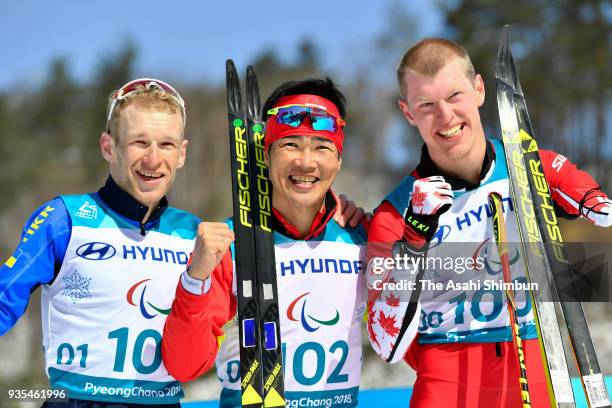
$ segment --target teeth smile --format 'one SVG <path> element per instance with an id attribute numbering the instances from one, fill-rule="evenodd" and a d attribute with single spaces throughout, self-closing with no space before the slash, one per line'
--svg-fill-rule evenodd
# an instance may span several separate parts
<path id="1" fill-rule="evenodd" d="M 162 175 L 157 173 L 151 173 L 140 171 L 135 171 L 140 175 L 149 178 L 158 178 L 162 177 Z"/>
<path id="2" fill-rule="evenodd" d="M 312 176 L 290 176 L 290 179 L 295 182 L 304 183 L 309 183 L 311 184 L 317 181 L 317 178 Z"/>
<path id="3" fill-rule="evenodd" d="M 440 131 L 439 133 L 444 136 L 446 137 L 450 137 L 455 135 L 462 129 L 462 125 L 458 125 L 456 126 L 444 131 Z"/>

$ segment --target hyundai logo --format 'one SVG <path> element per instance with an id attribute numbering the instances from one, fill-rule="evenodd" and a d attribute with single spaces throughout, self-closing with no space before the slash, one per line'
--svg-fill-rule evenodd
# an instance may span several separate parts
<path id="1" fill-rule="evenodd" d="M 440 225 L 435 234 L 432 238 L 431 243 L 429 247 L 429 249 L 431 249 L 441 244 L 447 238 L 451 231 L 451 227 L 447 225 Z"/>
<path id="2" fill-rule="evenodd" d="M 115 248 L 111 245 L 106 243 L 100 242 L 91 242 L 82 245 L 76 249 L 76 254 L 84 259 L 93 260 L 105 260 L 110 258 L 114 256 L 116 252 Z"/>

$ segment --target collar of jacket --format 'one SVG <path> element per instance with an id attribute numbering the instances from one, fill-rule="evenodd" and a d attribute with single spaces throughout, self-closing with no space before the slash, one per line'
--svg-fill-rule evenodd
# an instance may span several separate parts
<path id="1" fill-rule="evenodd" d="M 453 190 L 459 190 L 463 189 L 468 190 L 472 190 L 479 187 L 481 183 L 473 183 L 469 181 L 444 174 L 443 172 L 439 170 L 431 158 L 426 145 L 423 145 L 422 150 L 421 160 L 415 171 L 415 177 L 422 178 L 438 175 L 442 175 L 451 186 Z M 495 152 L 492 143 L 488 140 L 486 140 L 486 149 L 480 173 L 480 180 L 482 180 L 487 174 L 495 159 Z"/>
<path id="2" fill-rule="evenodd" d="M 98 190 L 99 197 L 114 211 L 124 217 L 139 224 L 141 229 L 141 234 L 144 235 L 146 229 L 150 229 L 157 224 L 162 214 L 168 206 L 168 199 L 164 196 L 160 201 L 145 224 L 141 223 L 148 211 L 148 207 L 143 205 L 129 194 L 120 188 L 113 179 L 109 176 L 104 186 Z"/>
<path id="3" fill-rule="evenodd" d="M 309 240 L 321 234 L 329 221 L 333 216 L 337 207 L 337 198 L 330 190 L 326 194 L 322 208 L 317 214 L 314 219 L 308 234 L 303 238 L 301 238 L 299 230 L 288 221 L 274 208 L 272 209 L 273 217 L 273 230 L 293 239 L 300 240 Z"/>

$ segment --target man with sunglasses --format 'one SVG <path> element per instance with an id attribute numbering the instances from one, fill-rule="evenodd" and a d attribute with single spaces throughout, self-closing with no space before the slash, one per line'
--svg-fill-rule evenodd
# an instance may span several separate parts
<path id="1" fill-rule="evenodd" d="M 339 205 L 331 187 L 341 166 L 344 135 L 344 97 L 330 80 L 313 79 L 282 84 L 269 97 L 264 106 L 267 119 L 264 145 L 273 189 L 272 205 L 280 321 L 283 352 L 286 405 L 292 407 L 303 406 L 356 407 L 362 359 L 360 327 L 365 308 L 365 292 L 363 262 L 366 229 L 363 223 L 343 228 L 331 218 Z M 178 286 L 176 298 L 164 330 L 163 357 L 169 372 L 181 381 L 193 380 L 208 370 L 216 359 L 217 374 L 223 384 L 220 407 L 241 407 L 239 346 L 236 324 L 232 321 L 220 348 L 217 341 L 223 336 L 223 326 L 236 315 L 236 286 L 230 253 L 225 254 L 219 267 L 206 269 L 200 259 L 205 255 L 197 246 L 193 254 L 193 262 Z M 212 280 L 212 284 L 201 283 Z"/>
<path id="2" fill-rule="evenodd" d="M 438 38 L 426 38 L 411 46 L 401 59 L 397 72 L 401 96 L 399 106 L 407 121 L 418 129 L 424 143 L 420 164 L 384 200 L 375 212 L 368 239 L 368 272 L 372 272 L 373 284 L 369 293 L 369 311 L 368 330 L 373 348 L 389 363 L 404 359 L 418 373 L 409 406 L 418 408 L 450 406 L 475 407 L 523 407 L 519 382 L 519 363 L 512 339 L 509 316 L 500 290 L 449 289 L 448 282 L 458 282 L 463 273 L 473 273 L 479 283 L 500 277 L 501 269 L 494 237 L 488 196 L 492 191 L 502 195 L 504 217 L 508 226 L 508 242 L 517 242 L 516 203 L 510 202 L 508 172 L 502 141 L 485 137 L 479 113 L 485 97 L 483 79 L 475 71 L 466 50 L 455 42 Z M 598 226 L 609 227 L 612 223 L 612 203 L 592 178 L 561 155 L 547 150 L 540 150 L 542 165 L 558 214 L 574 218 L 581 216 Z M 532 407 L 551 407 L 531 305 L 523 291 L 517 290 L 517 312 L 526 365 Z M 414 259 L 435 259 L 452 254 L 454 259 L 472 263 L 464 269 L 448 266 L 430 266 L 414 274 L 416 268 L 397 266 L 392 262 L 385 266 L 384 261 L 398 254 Z M 386 290 L 380 282 L 399 282 L 407 269 L 417 282 L 422 278 L 443 288 L 428 292 L 429 297 L 419 299 L 419 285 L 413 290 L 394 290 L 391 284 Z M 510 262 L 515 279 L 525 279 L 515 246 Z M 390 304 L 384 300 L 392 297 L 398 300 Z"/>
<path id="3" fill-rule="evenodd" d="M 183 393 L 180 385 L 164 368 L 161 357 L 161 333 L 174 296 L 173 290 L 186 266 L 200 221 L 195 216 L 168 206 L 166 195 L 185 160 L 187 141 L 184 137 L 185 105 L 179 93 L 169 85 L 156 79 L 143 78 L 128 83 L 112 94 L 109 100 L 106 128 L 99 139 L 102 155 L 109 164 L 109 176 L 104 186 L 95 193 L 56 197 L 36 210 L 26 224 L 18 248 L 0 270 L 0 334 L 5 334 L 25 311 L 31 292 L 38 286 L 42 286 L 43 351 L 51 387 L 68 390 L 69 402 L 45 402 L 45 407 L 125 407 L 136 404 L 176 406 Z M 233 235 L 224 224 L 219 224 L 226 229 L 224 245 L 229 246 Z"/>

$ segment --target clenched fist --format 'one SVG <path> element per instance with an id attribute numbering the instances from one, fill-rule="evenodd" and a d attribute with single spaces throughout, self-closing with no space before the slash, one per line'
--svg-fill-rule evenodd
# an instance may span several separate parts
<path id="1" fill-rule="evenodd" d="M 198 225 L 197 237 L 192 255 L 191 264 L 188 270 L 188 274 L 193 278 L 201 280 L 208 278 L 215 268 L 220 262 L 223 256 L 227 251 L 234 240 L 234 233 L 227 224 L 216 222 L 203 222 Z"/>
<path id="2" fill-rule="evenodd" d="M 425 178 L 419 179 L 414 182 L 409 204 L 408 208 L 404 215 L 405 226 L 404 233 L 404 240 L 410 244 L 414 248 L 423 248 L 425 243 L 430 241 L 435 234 L 438 224 L 438 218 L 451 207 L 454 195 L 450 184 L 445 181 L 444 177 L 440 176 L 432 176 Z"/>
<path id="3" fill-rule="evenodd" d="M 419 179 L 414 182 L 411 197 L 410 206 L 414 214 L 423 215 L 431 215 L 438 216 L 445 212 L 452 205 L 454 195 L 450 184 L 446 182 L 443 176 L 432 176 L 425 178 Z"/>

